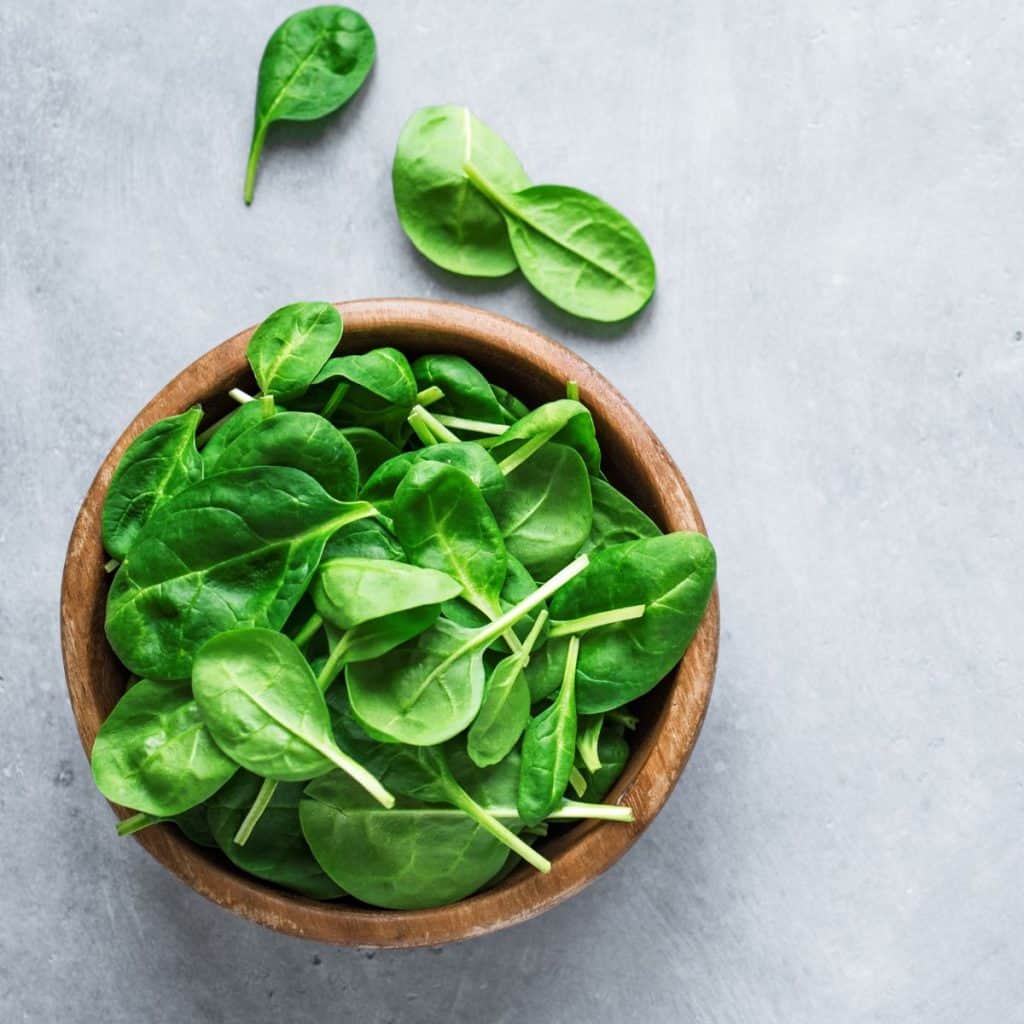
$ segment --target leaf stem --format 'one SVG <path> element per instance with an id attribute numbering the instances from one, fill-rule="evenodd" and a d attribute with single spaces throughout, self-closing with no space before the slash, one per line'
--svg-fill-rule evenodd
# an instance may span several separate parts
<path id="1" fill-rule="evenodd" d="M 294 645 L 302 649 L 319 630 L 323 624 L 323 619 L 318 613 L 314 613 L 310 617 L 293 638 Z"/>
<path id="2" fill-rule="evenodd" d="M 438 413 L 434 415 L 438 423 L 453 428 L 488 435 L 501 435 L 509 429 L 509 425 L 471 419 Z"/>
<path id="3" fill-rule="evenodd" d="M 231 388 L 228 393 L 229 397 L 230 397 L 241 405 L 246 404 L 255 400 L 255 396 L 250 395 L 242 389 L 238 388 Z"/>
<path id="4" fill-rule="evenodd" d="M 119 836 L 127 836 L 135 833 L 153 825 L 162 822 L 163 818 L 146 813 L 140 812 L 120 821 L 116 827 L 116 831 Z"/>
<path id="5" fill-rule="evenodd" d="M 566 397 L 571 400 L 579 402 L 580 398 L 580 389 L 577 381 L 573 380 L 567 380 L 566 385 Z"/>
<path id="6" fill-rule="evenodd" d="M 415 405 L 412 410 L 409 417 L 416 415 L 435 437 L 441 441 L 449 443 L 459 443 L 461 439 L 449 429 L 434 415 L 421 405 Z"/>
<path id="7" fill-rule="evenodd" d="M 498 465 L 503 475 L 507 476 L 517 469 L 550 440 L 553 435 L 549 433 L 542 433 L 534 436 L 525 441 L 520 447 L 500 461 Z"/>
<path id="8" fill-rule="evenodd" d="M 439 401 L 444 397 L 444 393 L 442 389 L 436 385 L 431 385 L 417 393 L 416 399 L 416 403 L 421 406 L 426 407 Z"/>
<path id="9" fill-rule="evenodd" d="M 320 415 L 328 420 L 341 403 L 350 386 L 350 382 L 346 380 L 342 380 L 335 388 L 322 409 Z"/>
<path id="10" fill-rule="evenodd" d="M 629 621 L 641 618 L 645 613 L 646 605 L 633 605 L 592 614 L 574 619 L 553 621 L 548 634 L 549 639 L 577 634 L 601 627 L 621 622 Z"/>
<path id="11" fill-rule="evenodd" d="M 585 792 L 587 787 L 587 780 L 575 765 L 571 769 L 569 780 L 571 786 L 578 796 L 582 796 Z"/>
<path id="12" fill-rule="evenodd" d="M 605 804 L 583 803 L 570 800 L 564 800 L 547 816 L 547 820 L 561 820 L 590 819 L 615 821 L 632 824 L 635 820 L 632 808 L 628 806 Z"/>
<path id="13" fill-rule="evenodd" d="M 459 786 L 451 788 L 450 797 L 457 807 L 468 815 L 483 828 L 543 874 L 551 871 L 551 863 L 511 831 L 489 812 L 479 805 Z"/>
<path id="14" fill-rule="evenodd" d="M 103 568 L 105 572 L 110 573 L 114 572 L 121 564 L 120 559 L 112 558 L 104 563 Z"/>
<path id="15" fill-rule="evenodd" d="M 278 784 L 277 780 L 265 778 L 250 808 L 235 834 L 233 840 L 236 845 L 244 846 L 270 803 L 276 791 Z"/>
<path id="16" fill-rule="evenodd" d="M 255 177 L 268 126 L 266 121 L 257 121 L 252 139 L 246 170 L 244 193 L 244 200 L 246 205 L 250 205 L 253 199 Z"/>
<path id="17" fill-rule="evenodd" d="M 416 406 L 407 417 L 407 421 L 419 439 L 425 446 L 429 447 L 437 443 L 437 440 L 429 429 L 419 412 L 423 408 L 420 406 Z"/>
<path id="18" fill-rule="evenodd" d="M 380 782 L 377 778 L 364 767 L 336 746 L 327 744 L 310 744 L 316 750 L 360 785 L 383 806 L 388 809 L 394 806 L 395 798 Z"/>

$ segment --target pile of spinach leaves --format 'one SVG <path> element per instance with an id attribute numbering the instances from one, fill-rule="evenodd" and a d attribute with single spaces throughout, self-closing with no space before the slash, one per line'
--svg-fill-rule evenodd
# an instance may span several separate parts
<path id="1" fill-rule="evenodd" d="M 386 908 L 424 907 L 462 899 L 507 871 L 512 856 L 546 872 L 552 865 L 533 845 L 550 823 L 583 818 L 632 821 L 629 806 L 601 804 L 630 757 L 631 703 L 654 687 L 684 654 L 705 610 L 715 578 L 715 552 L 704 535 L 666 534 L 604 477 L 593 419 L 571 384 L 566 397 L 530 409 L 460 357 L 439 353 L 410 361 L 396 348 L 347 353 L 338 311 L 327 303 L 296 303 L 274 312 L 253 334 L 247 351 L 258 395 L 232 391 L 240 406 L 203 431 L 198 407 L 156 423 L 134 440 L 113 475 L 103 511 L 103 539 L 115 570 L 107 602 L 106 633 L 133 682 L 99 731 L 91 757 L 95 783 L 108 799 L 137 811 L 118 826 L 123 835 L 160 821 L 174 821 L 192 840 L 217 847 L 244 872 L 316 899 L 352 898 Z"/>

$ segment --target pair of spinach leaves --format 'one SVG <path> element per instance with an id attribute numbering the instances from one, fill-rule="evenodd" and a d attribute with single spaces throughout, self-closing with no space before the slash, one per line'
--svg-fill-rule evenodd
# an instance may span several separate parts
<path id="1" fill-rule="evenodd" d="M 580 317 L 607 322 L 620 321 L 640 311 L 654 292 L 656 272 L 650 249 L 637 228 L 617 210 L 588 192 L 560 185 L 533 185 L 513 152 L 504 141 L 463 106 L 425 107 L 412 115 L 400 135 L 392 169 L 392 182 L 398 218 L 413 244 L 427 259 L 454 273 L 485 277 L 499 277 L 519 268 L 533 287 L 556 305 Z"/>
<path id="2" fill-rule="evenodd" d="M 665 534 L 604 478 L 593 420 L 578 394 L 529 409 L 464 359 L 441 353 L 409 361 L 395 348 L 344 354 L 341 317 L 325 303 L 298 303 L 275 312 L 254 332 L 247 352 L 259 395 L 233 392 L 241 407 L 197 436 L 202 414 L 197 408 L 155 424 L 133 441 L 112 477 L 103 514 L 104 544 L 119 565 L 108 595 L 106 634 L 123 664 L 138 676 L 100 729 L 93 751 L 93 777 L 107 798 L 137 811 L 121 832 L 169 819 L 197 841 L 217 846 L 243 871 L 314 898 L 354 897 L 383 907 L 418 907 L 462 898 L 506 871 L 509 852 L 544 872 L 552 866 L 532 844 L 549 823 L 583 817 L 630 820 L 629 808 L 600 804 L 629 758 L 627 705 L 653 687 L 682 656 L 704 612 L 714 579 L 714 550 L 700 534 Z"/>

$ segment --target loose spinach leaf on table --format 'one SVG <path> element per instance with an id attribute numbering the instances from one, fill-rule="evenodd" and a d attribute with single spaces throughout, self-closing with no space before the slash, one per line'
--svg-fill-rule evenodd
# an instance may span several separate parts
<path id="1" fill-rule="evenodd" d="M 627 605 L 647 605 L 643 617 L 590 630 L 582 636 L 577 679 L 577 703 L 581 713 L 596 713 L 621 706 L 653 688 L 684 654 L 702 619 L 713 588 L 716 566 L 714 549 L 705 536 L 694 533 L 677 533 L 617 545 L 592 553 L 589 568 L 560 590 L 550 605 L 552 620 L 572 620 Z"/>
<path id="2" fill-rule="evenodd" d="M 373 513 L 373 507 L 363 502 L 336 502 L 306 473 L 287 467 L 261 467 L 224 473 L 192 485 L 159 508 L 116 573 L 108 595 L 106 623 L 107 638 L 123 663 L 138 675 L 177 680 L 190 675 L 193 653 L 203 642 L 218 633 L 246 624 L 280 628 L 308 585 L 329 536 L 345 524 Z"/>
<path id="3" fill-rule="evenodd" d="M 287 466 L 304 471 L 321 485 L 328 494 L 341 501 L 355 499 L 358 488 L 358 471 L 355 453 L 343 433 L 322 417 L 306 412 L 283 412 L 259 422 L 240 435 L 224 449 L 216 465 L 216 472 L 260 466 Z"/>
<path id="4" fill-rule="evenodd" d="M 374 34 L 365 19 L 353 10 L 337 6 L 321 6 L 299 12 L 285 20 L 269 38 L 259 68 L 254 127 L 246 173 L 244 197 L 247 204 L 252 202 L 256 171 L 268 128 L 273 122 L 281 120 L 309 121 L 318 119 L 338 109 L 358 91 L 370 71 L 376 52 Z"/>
<path id="5" fill-rule="evenodd" d="M 425 605 L 439 605 L 461 593 L 461 586 L 448 575 L 438 571 L 380 559 L 351 557 L 324 562 L 315 579 L 312 591 L 315 606 L 322 617 L 345 631 L 364 622 Z"/>
<path id="6" fill-rule="evenodd" d="M 201 452 L 206 477 L 213 475 L 221 456 L 226 448 L 236 440 L 239 436 L 265 419 L 275 415 L 276 409 L 273 396 L 265 395 L 257 399 L 244 403 L 211 428 L 211 432 Z"/>
<path id="7" fill-rule="evenodd" d="M 306 392 L 339 343 L 343 327 L 340 315 L 334 306 L 321 302 L 300 302 L 283 307 L 273 313 L 259 325 L 248 343 L 247 357 L 262 393 L 273 395 L 283 401 L 294 400 Z"/>
<path id="8" fill-rule="evenodd" d="M 250 628 L 223 632 L 204 644 L 195 657 L 191 686 L 203 720 L 218 744 L 236 763 L 263 777 L 285 782 L 307 780 L 337 767 L 351 776 L 382 804 L 389 806 L 393 799 L 373 775 L 338 748 L 331 729 L 330 716 L 316 677 L 298 648 L 287 638 L 273 630 Z"/>
<path id="9" fill-rule="evenodd" d="M 469 163 L 463 166 L 472 183 L 505 214 L 512 249 L 521 270 L 534 288 L 560 308 L 580 317 L 602 322 L 617 322 L 636 314 L 649 300 L 654 291 L 656 274 L 653 257 L 641 233 L 626 217 L 597 197 L 578 189 L 557 185 L 530 186 L 515 193 L 489 178 L 485 172 Z"/>
<path id="10" fill-rule="evenodd" d="M 119 462 L 109 485 L 102 512 L 102 539 L 107 552 L 115 558 L 125 558 L 155 510 L 166 500 L 203 477 L 203 462 L 196 448 L 196 429 L 202 417 L 202 410 L 196 407 L 184 413 L 161 420 L 144 430 L 131 444 Z"/>
<path id="11" fill-rule="evenodd" d="M 419 389 L 435 386 L 441 389 L 443 397 L 431 407 L 433 411 L 488 422 L 503 423 L 502 409 L 492 386 L 478 369 L 465 358 L 449 354 L 429 354 L 420 357 L 413 362 L 412 367 Z"/>
<path id="12" fill-rule="evenodd" d="M 210 797 L 236 772 L 238 765 L 219 747 L 206 727 L 187 681 L 167 683 L 143 679 L 126 691 L 99 730 L 91 755 L 93 777 L 99 789 L 109 800 L 159 818 L 178 815 Z"/>
<path id="13" fill-rule="evenodd" d="M 472 276 L 495 277 L 511 273 L 518 266 L 501 213 L 469 180 L 463 166 L 469 160 L 501 188 L 515 192 L 531 184 L 519 162 L 507 144 L 462 106 L 425 107 L 412 115 L 400 134 L 392 168 L 392 185 L 400 224 L 416 248 L 428 259 L 447 270 Z"/>
<path id="14" fill-rule="evenodd" d="M 593 516 L 590 534 L 581 550 L 590 551 L 633 540 L 644 539 L 661 535 L 659 527 L 629 499 L 609 483 L 593 476 L 590 481 L 593 507 Z"/>
<path id="15" fill-rule="evenodd" d="M 305 783 L 279 783 L 268 805 L 243 846 L 236 843 L 234 837 L 260 789 L 263 780 L 247 772 L 240 772 L 209 801 L 208 815 L 211 832 L 218 846 L 236 866 L 253 875 L 314 899 L 329 900 L 344 896 L 343 890 L 325 874 L 310 850 L 302 833 L 299 817 L 299 805 Z"/>
<path id="16" fill-rule="evenodd" d="M 576 673 L 580 642 L 577 636 L 569 639 L 565 666 L 560 690 L 553 704 L 530 721 L 523 739 L 520 781 L 517 797 L 517 808 L 526 825 L 533 825 L 544 819 L 563 798 L 575 758 L 577 721 L 576 712 Z"/>
<path id="17" fill-rule="evenodd" d="M 395 492 L 393 516 L 396 533 L 411 563 L 446 573 L 458 581 L 467 600 L 492 618 L 500 614 L 499 598 L 507 570 L 507 556 L 499 527 L 483 496 L 467 475 L 454 467 L 439 462 L 421 461 L 412 466 Z"/>
<path id="18" fill-rule="evenodd" d="M 494 498 L 493 507 L 508 553 L 517 558 L 535 578 L 546 579 L 568 563 L 583 546 L 591 532 L 592 506 L 590 482 L 585 464 L 575 449 L 549 442 L 507 477 L 507 486 Z"/>

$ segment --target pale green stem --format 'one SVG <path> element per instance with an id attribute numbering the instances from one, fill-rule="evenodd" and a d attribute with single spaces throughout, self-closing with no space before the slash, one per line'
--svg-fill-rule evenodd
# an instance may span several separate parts
<path id="1" fill-rule="evenodd" d="M 325 418 L 329 419 L 339 406 L 349 388 L 349 381 L 342 380 L 335 388 L 321 411 L 320 415 Z"/>
<path id="2" fill-rule="evenodd" d="M 570 635 L 574 635 L 604 626 L 642 618 L 646 610 L 646 605 L 633 605 L 594 614 L 575 619 L 553 621 L 548 634 L 549 639 Z"/>
<path id="3" fill-rule="evenodd" d="M 483 828 L 543 874 L 551 871 L 551 863 L 511 831 L 491 814 L 474 801 L 466 792 L 459 787 L 449 795 L 457 807 L 468 815 Z"/>
<path id="4" fill-rule="evenodd" d="M 501 435 L 509 429 L 509 425 L 494 423 L 438 413 L 434 416 L 438 422 L 448 427 L 488 435 Z"/>
<path id="5" fill-rule="evenodd" d="M 582 796 L 586 790 L 587 786 L 586 779 L 575 765 L 574 765 L 571 771 L 569 780 L 570 784 L 578 796 Z"/>
<path id="6" fill-rule="evenodd" d="M 421 405 L 415 405 L 409 416 L 415 415 L 423 422 L 435 437 L 444 442 L 453 443 L 460 443 L 460 438 L 449 429 L 435 416 Z"/>
<path id="7" fill-rule="evenodd" d="M 255 400 L 257 396 L 253 396 L 239 388 L 231 388 L 228 393 L 229 397 L 230 397 L 241 405 L 242 405 Z"/>
<path id="8" fill-rule="evenodd" d="M 432 385 L 418 392 L 416 399 L 417 404 L 424 407 L 434 404 L 445 396 L 442 389 L 436 385 Z"/>
<path id="9" fill-rule="evenodd" d="M 423 407 L 417 406 L 413 410 L 407 417 L 407 421 L 421 442 L 428 447 L 438 443 L 436 439 L 423 419 L 417 412 Z"/>
<path id="10" fill-rule="evenodd" d="M 590 717 L 588 726 L 577 736 L 577 750 L 585 768 L 592 775 L 601 769 L 602 765 L 599 752 L 599 742 L 604 720 L 603 715 L 598 714 Z"/>
<path id="11" fill-rule="evenodd" d="M 239 827 L 234 836 L 234 844 L 244 846 L 270 803 L 276 791 L 278 781 L 265 778 L 253 803 Z"/>
<path id="12" fill-rule="evenodd" d="M 293 641 L 298 648 L 302 649 L 319 630 L 323 624 L 323 619 L 318 613 L 314 613 L 307 621 L 294 637 Z"/>
<path id="13" fill-rule="evenodd" d="M 252 140 L 247 164 L 244 191 L 244 200 L 247 206 L 252 203 L 256 173 L 268 126 L 268 122 L 264 121 L 257 123 Z"/>
<path id="14" fill-rule="evenodd" d="M 511 454 L 498 463 L 499 468 L 506 477 L 523 464 L 551 439 L 552 434 L 538 434 L 526 441 Z"/>
<path id="15" fill-rule="evenodd" d="M 566 383 L 566 395 L 568 399 L 579 402 L 580 398 L 580 392 L 578 383 L 574 380 L 568 380 Z"/>
<path id="16" fill-rule="evenodd" d="M 119 560 L 115 558 L 112 558 L 105 562 L 103 567 L 105 572 L 110 573 L 114 572 L 121 564 Z"/>
<path id="17" fill-rule="evenodd" d="M 117 834 L 122 837 L 133 834 L 146 828 L 159 823 L 165 819 L 149 814 L 140 812 L 120 821 L 116 827 Z"/>
<path id="18" fill-rule="evenodd" d="M 631 823 L 635 820 L 632 808 L 625 806 L 604 804 L 581 803 L 566 799 L 547 816 L 547 820 L 595 819 Z"/>
<path id="19" fill-rule="evenodd" d="M 348 651 L 347 634 L 343 634 L 331 651 L 326 662 L 317 677 L 317 683 L 322 693 L 326 692 L 334 681 L 338 673 L 345 664 L 345 657 Z"/>

